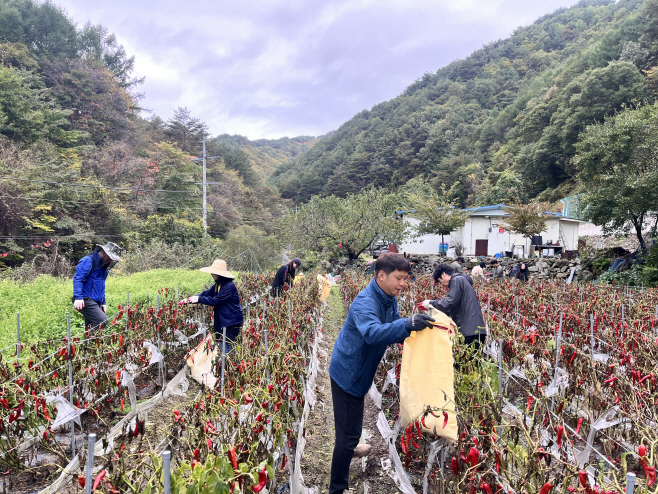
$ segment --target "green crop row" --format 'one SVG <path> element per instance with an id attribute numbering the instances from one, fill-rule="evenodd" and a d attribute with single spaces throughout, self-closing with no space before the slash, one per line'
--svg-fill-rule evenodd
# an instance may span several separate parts
<path id="1" fill-rule="evenodd" d="M 6 280 L 0 281 L 0 349 L 16 342 L 16 313 L 20 313 L 21 329 L 21 341 L 25 343 L 64 336 L 66 332 L 66 315 L 70 313 L 73 333 L 81 333 L 83 329 L 83 317 L 73 309 L 71 300 L 73 289 L 72 280 L 55 278 L 50 276 L 41 276 L 33 282 L 21 284 Z M 160 289 L 166 287 L 176 292 L 180 283 L 181 294 L 189 295 L 198 293 L 203 290 L 204 284 L 211 283 L 210 275 L 198 271 L 167 269 L 158 269 L 125 276 L 109 276 L 106 285 L 106 295 L 109 315 L 115 313 L 118 305 L 125 305 L 128 292 L 131 303 L 143 301 L 150 297 L 154 302 Z"/>

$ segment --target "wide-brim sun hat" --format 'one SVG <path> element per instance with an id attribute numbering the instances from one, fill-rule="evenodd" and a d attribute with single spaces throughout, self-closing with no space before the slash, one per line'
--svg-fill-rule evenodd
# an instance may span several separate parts
<path id="1" fill-rule="evenodd" d="M 225 261 L 220 259 L 216 259 L 211 266 L 207 267 L 200 268 L 200 271 L 207 273 L 214 274 L 227 278 L 233 279 L 236 277 L 227 270 L 227 265 Z"/>
<path id="2" fill-rule="evenodd" d="M 119 262 L 123 260 L 120 256 L 122 250 L 116 243 L 109 242 L 105 245 L 96 244 L 96 246 L 101 248 L 111 259 L 112 261 Z"/>

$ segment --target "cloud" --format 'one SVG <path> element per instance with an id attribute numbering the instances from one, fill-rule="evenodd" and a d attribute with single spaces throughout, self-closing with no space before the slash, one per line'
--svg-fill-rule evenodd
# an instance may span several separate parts
<path id="1" fill-rule="evenodd" d="M 185 106 L 195 115 L 207 122 L 213 134 L 226 133 L 246 135 L 251 138 L 322 134 L 334 129 L 360 111 L 397 95 L 424 72 L 433 72 L 456 58 L 463 58 L 484 44 L 509 35 L 514 29 L 558 8 L 575 4 L 577 0 L 406 0 L 319 0 L 315 2 L 266 0 L 257 2 L 213 1 L 184 2 L 144 0 L 139 2 L 124 0 L 89 2 L 85 0 L 62 0 L 60 4 L 79 25 L 89 21 L 104 24 L 136 58 L 135 76 L 146 76 L 143 105 L 165 119 L 171 116 L 175 108 Z"/>

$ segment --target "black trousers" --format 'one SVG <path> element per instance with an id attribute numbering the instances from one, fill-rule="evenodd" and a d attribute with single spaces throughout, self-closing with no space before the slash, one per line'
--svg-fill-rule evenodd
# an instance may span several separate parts
<path id="1" fill-rule="evenodd" d="M 83 316 L 85 321 L 85 329 L 89 328 L 93 331 L 99 330 L 100 325 L 104 327 L 108 320 L 108 316 L 103 312 L 99 303 L 90 298 L 83 298 L 84 306 L 80 312 Z"/>
<path id="2" fill-rule="evenodd" d="M 335 444 L 332 459 L 329 494 L 341 494 L 348 489 L 350 464 L 362 433 L 364 406 L 364 397 L 358 398 L 345 392 L 331 379 L 332 398 L 334 410 L 335 432 Z"/>
<path id="3" fill-rule="evenodd" d="M 482 344 L 486 342 L 487 334 L 475 334 L 477 335 L 464 336 L 465 344 L 472 345 L 474 350 L 479 350 Z"/>

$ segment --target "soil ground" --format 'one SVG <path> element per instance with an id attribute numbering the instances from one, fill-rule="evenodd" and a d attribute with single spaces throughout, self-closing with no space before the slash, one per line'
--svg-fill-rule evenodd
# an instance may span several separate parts
<path id="1" fill-rule="evenodd" d="M 319 352 L 320 359 L 319 370 L 315 384 L 318 401 L 310 413 L 306 427 L 306 437 L 307 441 L 301 466 L 304 482 L 308 487 L 317 487 L 320 494 L 328 494 L 332 454 L 334 443 L 334 422 L 330 379 L 328 369 L 334 344 L 343 324 L 345 316 L 338 287 L 334 287 L 331 292 L 323 333 L 324 337 L 321 342 Z M 382 470 L 382 460 L 389 459 L 388 448 L 376 425 L 379 410 L 369 397 L 365 397 L 364 422 L 362 439 L 372 447 L 369 456 L 363 459 L 352 459 L 350 471 L 350 487 L 349 492 L 357 494 L 387 494 L 399 492 L 396 485 Z"/>

